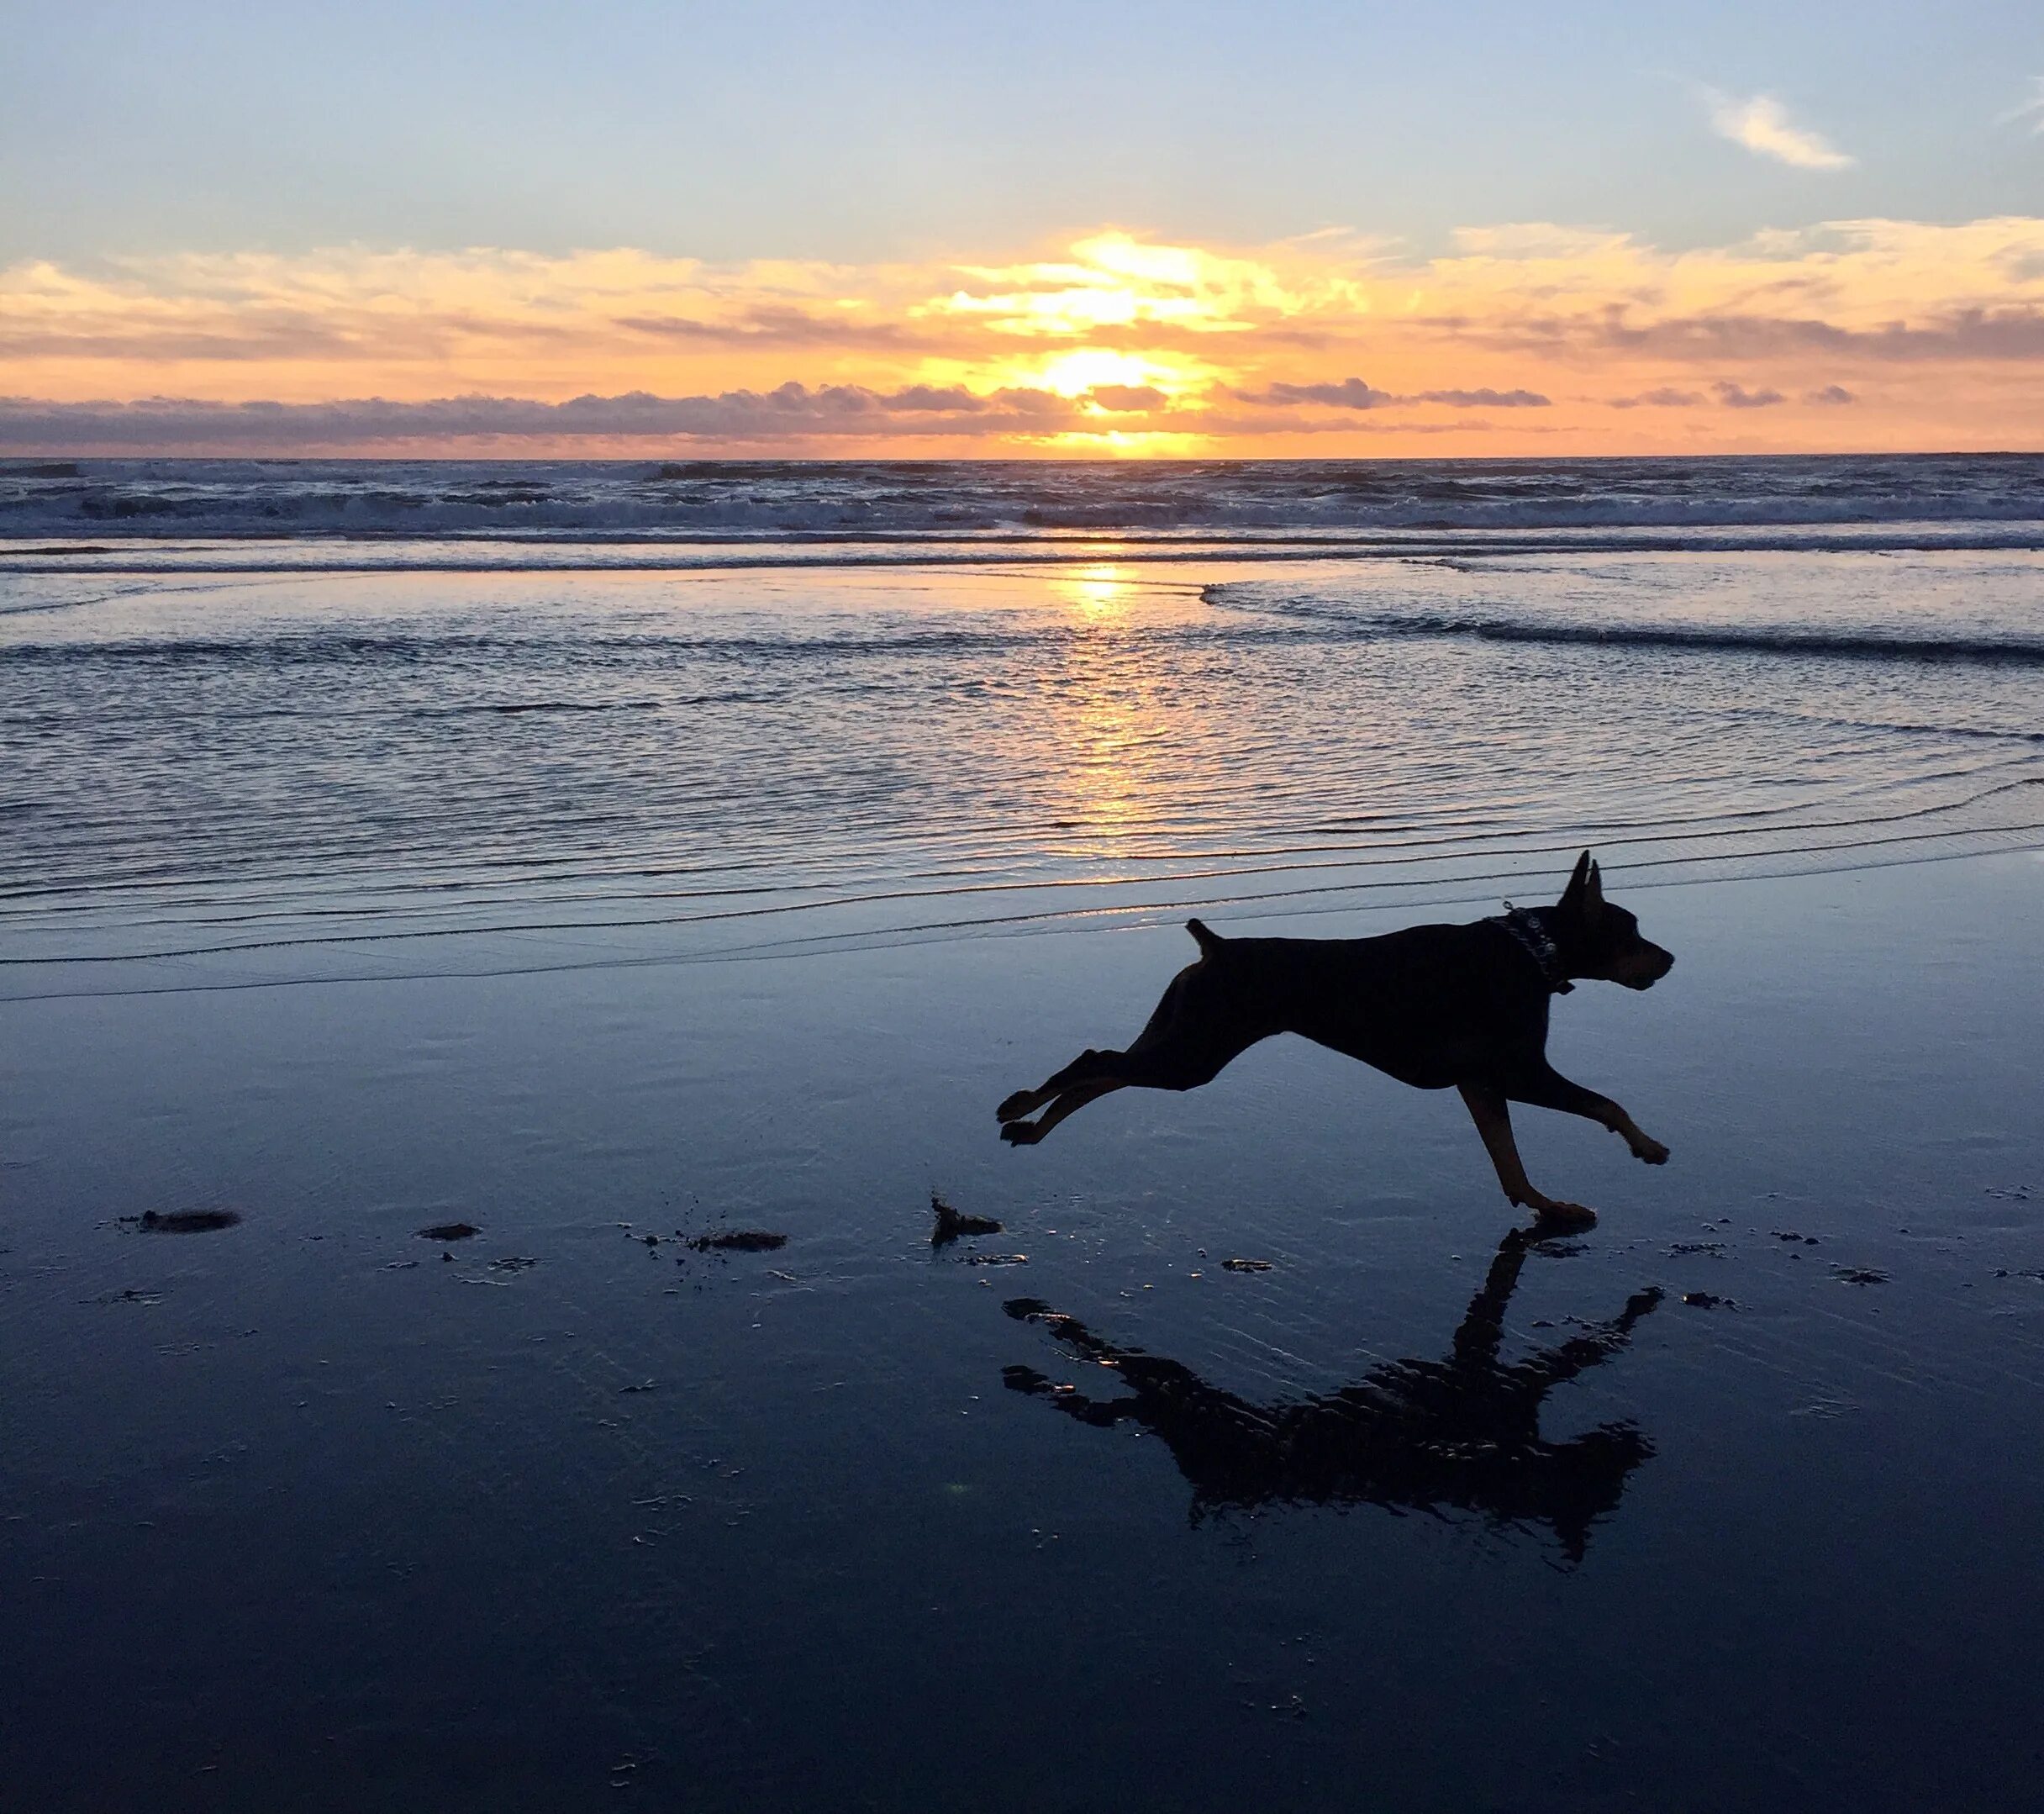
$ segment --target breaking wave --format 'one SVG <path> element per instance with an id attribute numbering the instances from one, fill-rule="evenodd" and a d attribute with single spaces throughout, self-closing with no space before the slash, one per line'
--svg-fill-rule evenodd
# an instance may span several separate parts
<path id="1" fill-rule="evenodd" d="M 1806 626 L 1703 624 L 1568 622 L 1533 614 L 1474 614 L 1440 611 L 1347 612 L 1321 607 L 1316 613 L 1362 635 L 1447 636 L 1505 642 L 1817 656 L 1884 661 L 1989 662 L 2044 667 L 2044 638 L 2015 634 L 1953 636 Z M 1236 582 L 1204 588 L 1206 601 L 1225 609 L 1254 590 Z M 1266 605 L 1252 597 L 1239 608 L 1287 613 L 1288 600 Z M 1314 606 L 1289 604 L 1298 615 L 1314 611 Z"/>
<path id="2" fill-rule="evenodd" d="M 108 460 L 0 461 L 0 537 L 514 537 L 531 541 L 817 537 L 1330 535 L 1639 530 L 1675 535 L 1715 530 L 1812 531 L 1903 523 L 1963 543 L 1968 534 L 2033 546 L 2044 528 L 2044 456 L 2003 455 L 1530 461 L 856 462 Z"/>

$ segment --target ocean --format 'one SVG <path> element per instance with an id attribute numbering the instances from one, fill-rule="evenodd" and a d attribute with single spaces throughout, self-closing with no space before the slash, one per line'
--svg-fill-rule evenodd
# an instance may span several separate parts
<path id="1" fill-rule="evenodd" d="M 7 461 L 0 469 L 0 1591 L 12 1632 L 0 1782 L 37 1811 L 744 1809 L 1554 1811 L 2015 1807 L 2033 1800 L 2044 1437 L 2044 456 L 1111 465 Z M 1551 1056 L 1674 1150 L 1651 1170 L 1591 1123 L 1516 1111 L 1535 1184 L 1601 1212 L 1594 1230 L 1525 1245 L 1456 1093 L 1414 1091 L 1300 1040 L 1268 1041 L 1195 1094 L 1124 1090 L 1025 1150 L 1002 1144 L 993 1105 L 1089 1047 L 1123 1044 L 1194 950 L 1183 929 L 1346 936 L 1551 900 L 1581 848 L 1678 966 L 1644 995 L 1587 983 L 1554 1005 Z M 946 1240 L 932 1199 L 995 1226 Z"/>
<path id="2" fill-rule="evenodd" d="M 2044 459 L 2014 457 L 1411 463 L 865 466 L 191 461 L 12 462 L 0 477 L 0 713 L 9 730 L 0 908 L 10 947 L 0 993 L 40 994 L 729 957 L 1235 914 L 1313 928 L 1359 904 L 1478 903 L 1531 886 L 1588 841 L 1629 884 L 1838 868 L 2024 845 L 2043 828 Z"/>

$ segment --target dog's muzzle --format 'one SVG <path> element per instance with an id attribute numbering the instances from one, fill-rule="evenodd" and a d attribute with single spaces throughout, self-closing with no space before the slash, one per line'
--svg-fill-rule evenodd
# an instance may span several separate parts
<path id="1" fill-rule="evenodd" d="M 1674 964 L 1673 956 L 1665 952 L 1657 952 L 1655 961 L 1635 977 L 1625 978 L 1626 985 L 1640 991 L 1649 989 L 1668 974 Z"/>

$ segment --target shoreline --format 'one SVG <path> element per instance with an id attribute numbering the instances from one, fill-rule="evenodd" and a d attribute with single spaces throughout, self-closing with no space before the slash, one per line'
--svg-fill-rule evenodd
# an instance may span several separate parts
<path id="1" fill-rule="evenodd" d="M 1055 1318 L 1188 1374 L 1200 1405 L 1305 1418 L 1396 1365 L 1434 1365 L 1483 1287 L 1510 1212 L 1461 1107 L 1294 1040 L 1260 1046 L 1198 1094 L 1125 1092 L 1023 1152 L 999 1145 L 992 1103 L 1083 1042 L 1128 1031 L 1190 947 L 1181 929 L 846 953 L 827 962 L 382 989 L 337 1012 L 300 992 L 41 1005 L 7 1017 L 0 1374 L 16 1432 L 0 1584 L 40 1638 L 0 1760 L 39 1806 L 332 1803 L 393 1767 L 446 1807 L 502 1802 L 506 1782 L 460 1735 L 485 1733 L 538 1806 L 600 1806 L 619 1755 L 700 1802 L 814 1806 L 847 1776 L 908 1784 L 927 1806 L 1051 1752 L 1035 1681 L 1116 1697 L 1164 1748 L 1220 1749 L 1188 1807 L 1238 1806 L 1274 1703 L 1309 1706 L 1297 1740 L 1325 1769 L 1387 1768 L 1377 1717 L 1399 1693 L 1410 1806 L 1580 1806 L 1537 1787 L 1599 1732 L 1699 1806 L 1753 1805 L 1787 1791 L 1786 1757 L 1862 1758 L 1865 1806 L 1900 1808 L 1936 1781 L 1989 1803 L 2027 1777 L 2015 1712 L 2035 1606 L 2023 1549 L 2040 1498 L 2044 1140 L 2022 1110 L 2044 1049 L 2044 859 L 2026 853 L 1836 877 L 1689 885 L 1632 903 L 1678 968 L 1644 996 L 1587 983 L 1555 1009 L 1556 1063 L 1618 1094 L 1675 1157 L 1648 1170 L 1589 1124 L 1525 1110 L 1515 1120 L 1535 1182 L 1599 1208 L 1599 1227 L 1526 1253 L 1506 1293 L 1499 1366 L 1537 1358 L 1658 1292 L 1605 1360 L 1554 1388 L 1538 1432 L 1557 1453 L 1614 1426 L 1644 1444 L 1578 1527 L 1567 1499 L 1412 1506 L 1436 1490 L 1366 1447 L 1335 1476 L 1293 1479 L 1135 1421 L 1104 1431 L 1043 1400 L 1032 1378 L 1111 1400 L 1129 1387 L 1073 1349 Z M 850 1629 L 901 1695 L 835 1713 L 835 1635 Z M 1901 1701 L 1874 1742 L 1858 1718 L 1884 1674 L 1936 1657 L 1938 1694 Z M 964 1669 L 1011 1716 L 933 1727 L 916 1712 Z M 1114 1727 L 1065 1727 L 1059 1756 L 1097 1782 L 1125 1764 Z M 1002 1231 L 932 1248 L 930 1192 Z M 1520 1734 L 1508 1760 L 1457 1746 L 1480 1703 Z M 1604 1685 L 1557 1704 L 1537 1662 L 1559 1649 Z M 119 1221 L 196 1210 L 240 1217 L 187 1236 Z M 788 1237 L 761 1254 L 695 1247 L 734 1228 Z M 1781 1695 L 1812 1644 L 1828 1685 Z M 1737 1683 L 1709 1671 L 1731 1643 L 1746 1661 Z"/>

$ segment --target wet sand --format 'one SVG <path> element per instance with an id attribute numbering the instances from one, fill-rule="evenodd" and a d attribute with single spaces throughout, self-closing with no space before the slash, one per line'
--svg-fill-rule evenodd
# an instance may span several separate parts
<path id="1" fill-rule="evenodd" d="M 1589 1125 L 1519 1112 L 1534 1180 L 1604 1211 L 1590 1234 L 1499 1258 L 1511 1221 L 1461 1108 L 1292 1041 L 1260 1047 L 1198 1095 L 1124 1093 L 1025 1152 L 999 1144 L 992 1105 L 1087 1045 L 1130 1033 L 1190 947 L 1176 929 L 1079 931 L 752 962 L 12 1004 L 0 1028 L 4 1210 L 0 1220 L 0 1584 L 10 1635 L 0 1775 L 22 1808 L 567 1810 L 584 1807 L 1479 1809 L 2016 1806 L 2034 1797 L 2044 1371 L 2044 861 L 2018 852 L 1863 873 L 1665 888 L 1623 895 L 1681 962 L 1646 997 L 1588 985 L 1557 1005 L 1557 1063 L 1619 1096 L 1675 1157 L 1656 1172 Z M 125 1218 L 218 1209 L 240 1223 L 165 1241 Z M 1004 1227 L 932 1247 L 930 1196 Z M 1380 931 L 1411 911 L 1324 920 L 1314 931 Z M 787 1245 L 755 1252 L 714 1237 L 771 1230 Z"/>

